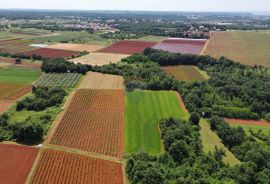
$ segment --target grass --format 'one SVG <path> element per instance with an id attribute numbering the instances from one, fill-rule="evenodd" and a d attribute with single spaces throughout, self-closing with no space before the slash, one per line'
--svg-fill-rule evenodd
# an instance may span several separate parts
<path id="1" fill-rule="evenodd" d="M 225 151 L 225 155 L 226 155 L 223 159 L 224 162 L 227 163 L 232 166 L 237 164 L 241 162 L 225 147 L 221 141 L 221 140 L 217 135 L 217 134 L 210 129 L 210 126 L 203 118 L 200 123 L 201 130 L 200 131 L 202 143 L 203 145 L 203 149 L 205 153 L 212 152 L 215 150 L 215 146 L 217 146 L 217 148 L 222 149 Z"/>
<path id="2" fill-rule="evenodd" d="M 144 36 L 142 37 L 137 39 L 137 40 L 144 41 L 157 42 L 161 42 L 167 39 L 168 37 L 161 36 L 147 35 L 148 36 Z"/>
<path id="3" fill-rule="evenodd" d="M 81 44 L 93 44 L 102 45 L 106 46 L 111 44 L 117 41 L 118 40 L 112 39 L 106 39 L 101 37 L 102 32 L 89 33 L 85 31 L 79 32 L 61 31 L 57 32 L 59 31 L 53 33 L 58 34 L 60 35 L 47 36 L 45 37 L 38 37 L 32 38 L 32 42 L 33 41 L 36 43 L 43 43 L 50 44 L 62 42 L 74 43 Z"/>
<path id="4" fill-rule="evenodd" d="M 270 67 L 270 51 L 269 53 L 270 45 L 270 31 L 233 31 L 229 32 L 217 32 L 211 33 L 211 38 L 204 54 L 206 55 L 210 55 L 216 58 L 223 56 L 228 57 L 226 58 L 232 59 L 246 65 L 261 65 L 266 67 Z"/>
<path id="5" fill-rule="evenodd" d="M 243 128 L 245 131 L 245 132 L 249 134 L 249 132 L 250 128 L 253 132 L 258 132 L 260 129 L 264 134 L 268 135 L 270 131 L 270 127 L 263 126 L 251 125 L 238 124 L 232 123 L 228 123 L 231 125 L 229 126 L 235 127 L 239 127 L 239 126 Z"/>
<path id="6" fill-rule="evenodd" d="M 38 78 L 41 74 L 41 73 L 40 69 L 23 68 L 11 67 L 9 68 L 1 69 L 0 72 L 0 82 L 8 82 L 26 84 L 30 84 Z"/>
<path id="7" fill-rule="evenodd" d="M 163 118 L 175 117 L 176 118 L 187 119 L 188 114 L 184 112 L 181 108 L 180 104 L 177 97 L 175 93 L 170 91 L 161 91 L 157 92 L 151 91 L 136 91 L 132 92 L 127 92 L 125 98 L 125 153 L 129 154 L 140 151 L 143 151 L 153 155 L 158 155 L 162 153 L 164 149 L 160 136 L 158 125 L 159 121 Z"/>

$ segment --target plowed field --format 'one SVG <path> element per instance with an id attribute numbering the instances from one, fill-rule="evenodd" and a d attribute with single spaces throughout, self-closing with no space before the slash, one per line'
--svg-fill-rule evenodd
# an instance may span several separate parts
<path id="1" fill-rule="evenodd" d="M 0 168 L 0 183 L 3 184 L 20 184 L 24 183 L 33 164 L 35 160 L 38 150 L 35 148 L 21 146 L 0 144 L 0 163 L 1 161 Z"/>
<path id="2" fill-rule="evenodd" d="M 81 89 L 76 92 L 72 101 L 69 106 L 68 111 L 80 111 L 84 112 L 101 111 L 123 111 L 124 109 L 124 92 L 121 90 L 97 90 L 99 89 L 93 90 Z"/>
<path id="3" fill-rule="evenodd" d="M 56 49 L 67 50 L 78 51 L 80 52 L 85 51 L 90 52 L 90 53 L 101 49 L 105 47 L 104 46 L 96 45 L 81 44 L 77 44 L 61 43 L 56 43 L 58 44 L 51 45 L 48 47 L 46 48 Z"/>
<path id="4" fill-rule="evenodd" d="M 52 139 L 51 144 L 53 144 L 65 147 L 82 150 L 90 152 L 97 153 L 114 157 L 123 158 L 124 131 L 123 133 L 124 123 L 124 113 L 122 112 L 66 112 L 63 118 Z"/>
<path id="5" fill-rule="evenodd" d="M 103 160 L 80 155 L 47 149 L 42 154 L 41 159 L 35 171 L 32 179 L 30 183 L 35 184 L 72 183 L 85 184 L 124 184 L 123 170 L 121 164 Z"/>
<path id="6" fill-rule="evenodd" d="M 100 50 L 97 52 L 107 53 L 129 54 L 131 54 L 143 52 L 144 49 L 152 47 L 157 44 L 155 42 L 151 42 L 137 41 L 124 40 L 116 43 L 110 46 Z"/>
<path id="7" fill-rule="evenodd" d="M 169 39 L 162 42 L 155 46 L 153 47 L 156 49 L 158 49 L 166 51 L 175 53 L 192 54 L 200 54 L 206 42 L 206 40 L 188 39 L 182 39 L 172 38 L 174 39 Z"/>
<path id="8" fill-rule="evenodd" d="M 124 80 L 122 76 L 111 75 L 98 73 L 94 72 L 88 72 L 84 79 L 81 83 L 79 87 L 79 88 L 84 89 L 123 89 L 124 85 Z"/>
<path id="9" fill-rule="evenodd" d="M 21 54 L 27 56 L 33 57 L 31 56 L 35 55 L 40 56 L 52 59 L 55 58 L 71 58 L 73 56 L 77 56 L 81 53 L 77 51 L 64 50 L 56 49 L 43 48 L 41 48 L 36 50 L 20 53 Z"/>

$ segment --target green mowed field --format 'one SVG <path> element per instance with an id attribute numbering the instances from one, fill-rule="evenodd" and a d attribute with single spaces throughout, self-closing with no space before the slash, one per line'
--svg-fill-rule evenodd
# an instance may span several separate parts
<path id="1" fill-rule="evenodd" d="M 24 68 L 12 67 L 8 67 L 10 68 L 0 69 L 0 83 L 3 82 L 8 82 L 24 84 L 30 84 L 38 78 L 41 74 L 41 73 L 40 69 Z"/>
<path id="2" fill-rule="evenodd" d="M 224 162 L 229 164 L 232 166 L 237 164 L 241 162 L 226 148 L 217 134 L 210 129 L 210 125 L 205 121 L 207 120 L 201 119 L 200 124 L 201 129 L 200 132 L 203 148 L 203 149 L 205 153 L 212 152 L 212 154 L 215 150 L 215 146 L 220 149 L 224 150 L 225 152 L 225 156 L 223 159 Z"/>
<path id="3" fill-rule="evenodd" d="M 133 92 L 127 92 L 125 96 L 125 153 L 130 154 L 136 152 L 143 151 L 155 155 L 161 154 L 164 150 L 158 126 L 159 121 L 163 118 L 176 117 L 174 118 L 188 119 L 188 114 L 184 112 L 180 105 L 178 98 L 174 92 L 170 91 L 135 91 Z"/>

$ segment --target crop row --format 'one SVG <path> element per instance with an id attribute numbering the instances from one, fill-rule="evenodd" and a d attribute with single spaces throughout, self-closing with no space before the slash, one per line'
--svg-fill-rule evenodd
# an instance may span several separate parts
<path id="1" fill-rule="evenodd" d="M 166 74 L 172 75 L 178 80 L 189 81 L 200 80 L 198 81 L 205 80 L 204 76 L 193 66 L 170 66 L 168 67 L 164 67 L 163 69 Z"/>
<path id="2" fill-rule="evenodd" d="M 48 149 L 46 149 L 42 154 L 41 158 L 33 175 L 32 179 L 30 183 L 35 184 L 60 183 L 67 183 L 74 184 L 72 183 L 89 184 L 87 183 L 96 184 L 124 184 L 122 164 L 121 164 L 103 160 L 75 154 L 59 151 Z"/>
<path id="3" fill-rule="evenodd" d="M 83 89 L 79 89 L 75 94 L 73 99 L 68 109 L 70 111 L 85 111 L 83 112 L 92 111 L 123 111 L 124 109 L 124 94 L 123 90 L 107 90 L 97 89 L 93 90 Z"/>
<path id="4" fill-rule="evenodd" d="M 124 138 L 123 130 L 124 112 L 90 112 L 67 112 L 63 118 L 51 142 L 53 144 L 66 147 L 77 149 L 81 149 L 90 152 L 97 153 L 114 157 L 123 157 L 123 142 Z"/>
<path id="5" fill-rule="evenodd" d="M 64 74 L 43 74 L 35 83 L 36 85 L 41 86 L 58 86 L 70 88 L 74 88 L 77 84 L 79 81 L 81 76 L 80 74 L 72 73 L 66 73 Z"/>
<path id="6" fill-rule="evenodd" d="M 123 90 L 119 90 L 81 89 L 76 91 L 70 104 L 62 118 L 52 138 L 49 142 L 52 144 L 64 147 L 86 151 L 114 157 L 123 158 L 124 136 L 124 97 Z"/>

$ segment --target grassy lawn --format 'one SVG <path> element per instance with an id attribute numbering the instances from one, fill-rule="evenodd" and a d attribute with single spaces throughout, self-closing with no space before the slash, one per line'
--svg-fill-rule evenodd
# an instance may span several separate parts
<path id="1" fill-rule="evenodd" d="M 204 152 L 208 153 L 209 151 L 212 152 L 215 150 L 215 146 L 216 146 L 220 149 L 222 149 L 225 151 L 225 155 L 226 155 L 223 159 L 224 162 L 229 164 L 232 166 L 237 164 L 241 162 L 224 146 L 217 134 L 210 129 L 210 126 L 203 118 L 200 123 L 201 129 L 200 131 L 203 148 Z"/>
<path id="2" fill-rule="evenodd" d="M 161 36 L 147 35 L 148 36 L 144 36 L 142 37 L 137 39 L 137 40 L 144 41 L 159 42 L 161 42 L 167 39 L 168 37 Z"/>
<path id="3" fill-rule="evenodd" d="M 11 67 L 9 68 L 1 69 L 0 72 L 0 82 L 8 82 L 26 84 L 30 84 L 38 78 L 41 74 L 41 73 L 40 69 L 23 68 Z"/>
<path id="4" fill-rule="evenodd" d="M 125 153 L 129 154 L 140 151 L 144 151 L 154 155 L 157 155 L 163 152 L 164 150 L 160 136 L 158 125 L 160 119 L 165 118 L 173 117 L 178 118 L 187 119 L 188 115 L 182 110 L 179 102 L 177 97 L 174 92 L 166 91 L 155 92 L 153 91 L 136 91 L 132 92 L 127 92 L 125 98 Z"/>

